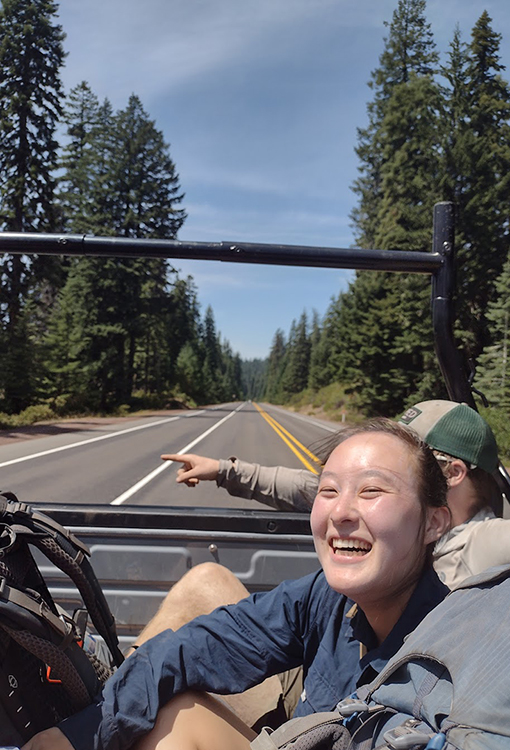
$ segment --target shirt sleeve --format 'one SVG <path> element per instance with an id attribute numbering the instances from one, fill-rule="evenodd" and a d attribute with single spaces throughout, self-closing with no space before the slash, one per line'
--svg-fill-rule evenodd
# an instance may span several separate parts
<path id="1" fill-rule="evenodd" d="M 76 750 L 124 750 L 153 728 L 159 709 L 177 694 L 191 689 L 222 694 L 237 693 L 263 681 L 266 677 L 297 666 L 303 662 L 304 634 L 320 607 L 313 591 L 323 591 L 324 585 L 316 586 L 321 573 L 315 573 L 298 580 L 285 582 L 270 592 L 252 595 L 237 604 L 219 608 L 212 613 L 195 619 L 175 632 L 167 630 L 140 646 L 123 664 L 107 682 L 98 701 L 80 713 L 62 722 L 59 726 Z"/>
<path id="2" fill-rule="evenodd" d="M 224 488 L 232 495 L 258 501 L 279 510 L 289 511 L 310 512 L 318 485 L 318 476 L 310 471 L 277 466 L 273 467 L 265 467 L 243 461 L 233 457 L 227 460 L 220 458 L 220 467 L 217 479 L 217 485 Z"/>

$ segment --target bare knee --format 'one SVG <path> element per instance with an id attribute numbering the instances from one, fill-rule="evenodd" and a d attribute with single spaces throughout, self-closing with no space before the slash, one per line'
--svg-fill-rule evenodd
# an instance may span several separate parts
<path id="1" fill-rule="evenodd" d="M 206 586 L 212 583 L 221 582 L 228 582 L 232 580 L 237 581 L 237 578 L 231 573 L 229 569 L 219 563 L 211 562 L 205 562 L 192 567 L 180 580 L 176 585 L 184 584 L 189 587 L 201 587 Z"/>
<path id="2" fill-rule="evenodd" d="M 154 620 L 144 633 L 144 640 L 165 628 L 171 628 L 175 630 L 198 616 L 210 613 L 219 606 L 235 603 L 247 596 L 249 592 L 237 578 L 226 568 L 216 563 L 203 563 L 192 568 L 174 585 L 165 598 Z"/>
<path id="3" fill-rule="evenodd" d="M 234 603 L 247 596 L 249 592 L 239 580 L 225 567 L 216 563 L 209 562 L 195 566 L 189 571 L 176 583 L 167 596 L 168 599 L 180 598 L 184 602 L 196 601 L 202 611 L 208 612 L 220 605 Z"/>

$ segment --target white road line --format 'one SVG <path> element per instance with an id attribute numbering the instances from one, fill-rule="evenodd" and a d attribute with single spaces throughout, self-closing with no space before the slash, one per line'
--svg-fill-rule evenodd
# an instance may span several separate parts
<path id="1" fill-rule="evenodd" d="M 96 437 L 87 439 L 73 443 L 10 460 L 0 463 L 0 468 L 22 462 L 78 447 L 88 444 L 120 436 L 132 432 L 156 426 L 180 419 L 182 417 L 178 416 L 163 419 L 158 421 L 121 430 Z"/>
<path id="2" fill-rule="evenodd" d="M 112 505 L 121 505 L 173 463 L 172 461 L 164 461 L 155 469 L 130 488 L 109 503 Z M 234 415 L 238 411 L 242 408 L 244 404 L 241 405 L 224 417 L 216 424 L 207 430 L 182 449 L 177 452 L 178 455 L 186 454 L 196 445 Z"/>

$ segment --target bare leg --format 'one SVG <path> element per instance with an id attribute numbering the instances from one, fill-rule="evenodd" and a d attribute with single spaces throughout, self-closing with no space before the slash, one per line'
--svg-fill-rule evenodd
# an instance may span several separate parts
<path id="1" fill-rule="evenodd" d="M 134 745 L 133 750 L 226 750 L 249 750 L 249 742 L 256 737 L 255 733 L 224 705 L 207 694 L 189 692 L 176 697 L 159 712 L 155 727 L 148 735 Z"/>
<path id="2" fill-rule="evenodd" d="M 208 614 L 218 606 L 235 603 L 249 595 L 247 589 L 227 568 L 215 563 L 204 563 L 191 569 L 176 583 L 168 593 L 155 616 L 148 624 L 137 639 L 138 645 L 168 628 L 176 630 L 199 615 Z M 266 679 L 263 683 L 240 694 L 225 696 L 221 696 L 248 726 L 252 726 L 263 716 L 276 709 L 282 691 L 280 681 L 277 675 Z"/>

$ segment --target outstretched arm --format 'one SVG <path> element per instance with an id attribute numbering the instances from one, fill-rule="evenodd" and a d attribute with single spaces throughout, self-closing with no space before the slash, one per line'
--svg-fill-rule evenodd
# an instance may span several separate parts
<path id="1" fill-rule="evenodd" d="M 240 460 L 234 457 L 227 460 L 223 459 L 218 460 L 192 454 L 164 454 L 161 459 L 182 462 L 183 466 L 177 471 L 177 482 L 193 487 L 201 480 L 215 480 L 218 487 L 223 487 L 231 495 L 248 499 L 252 499 L 282 511 L 290 511 L 309 512 L 317 491 L 318 479 L 317 475 L 309 471 L 278 466 L 266 467 Z"/>

